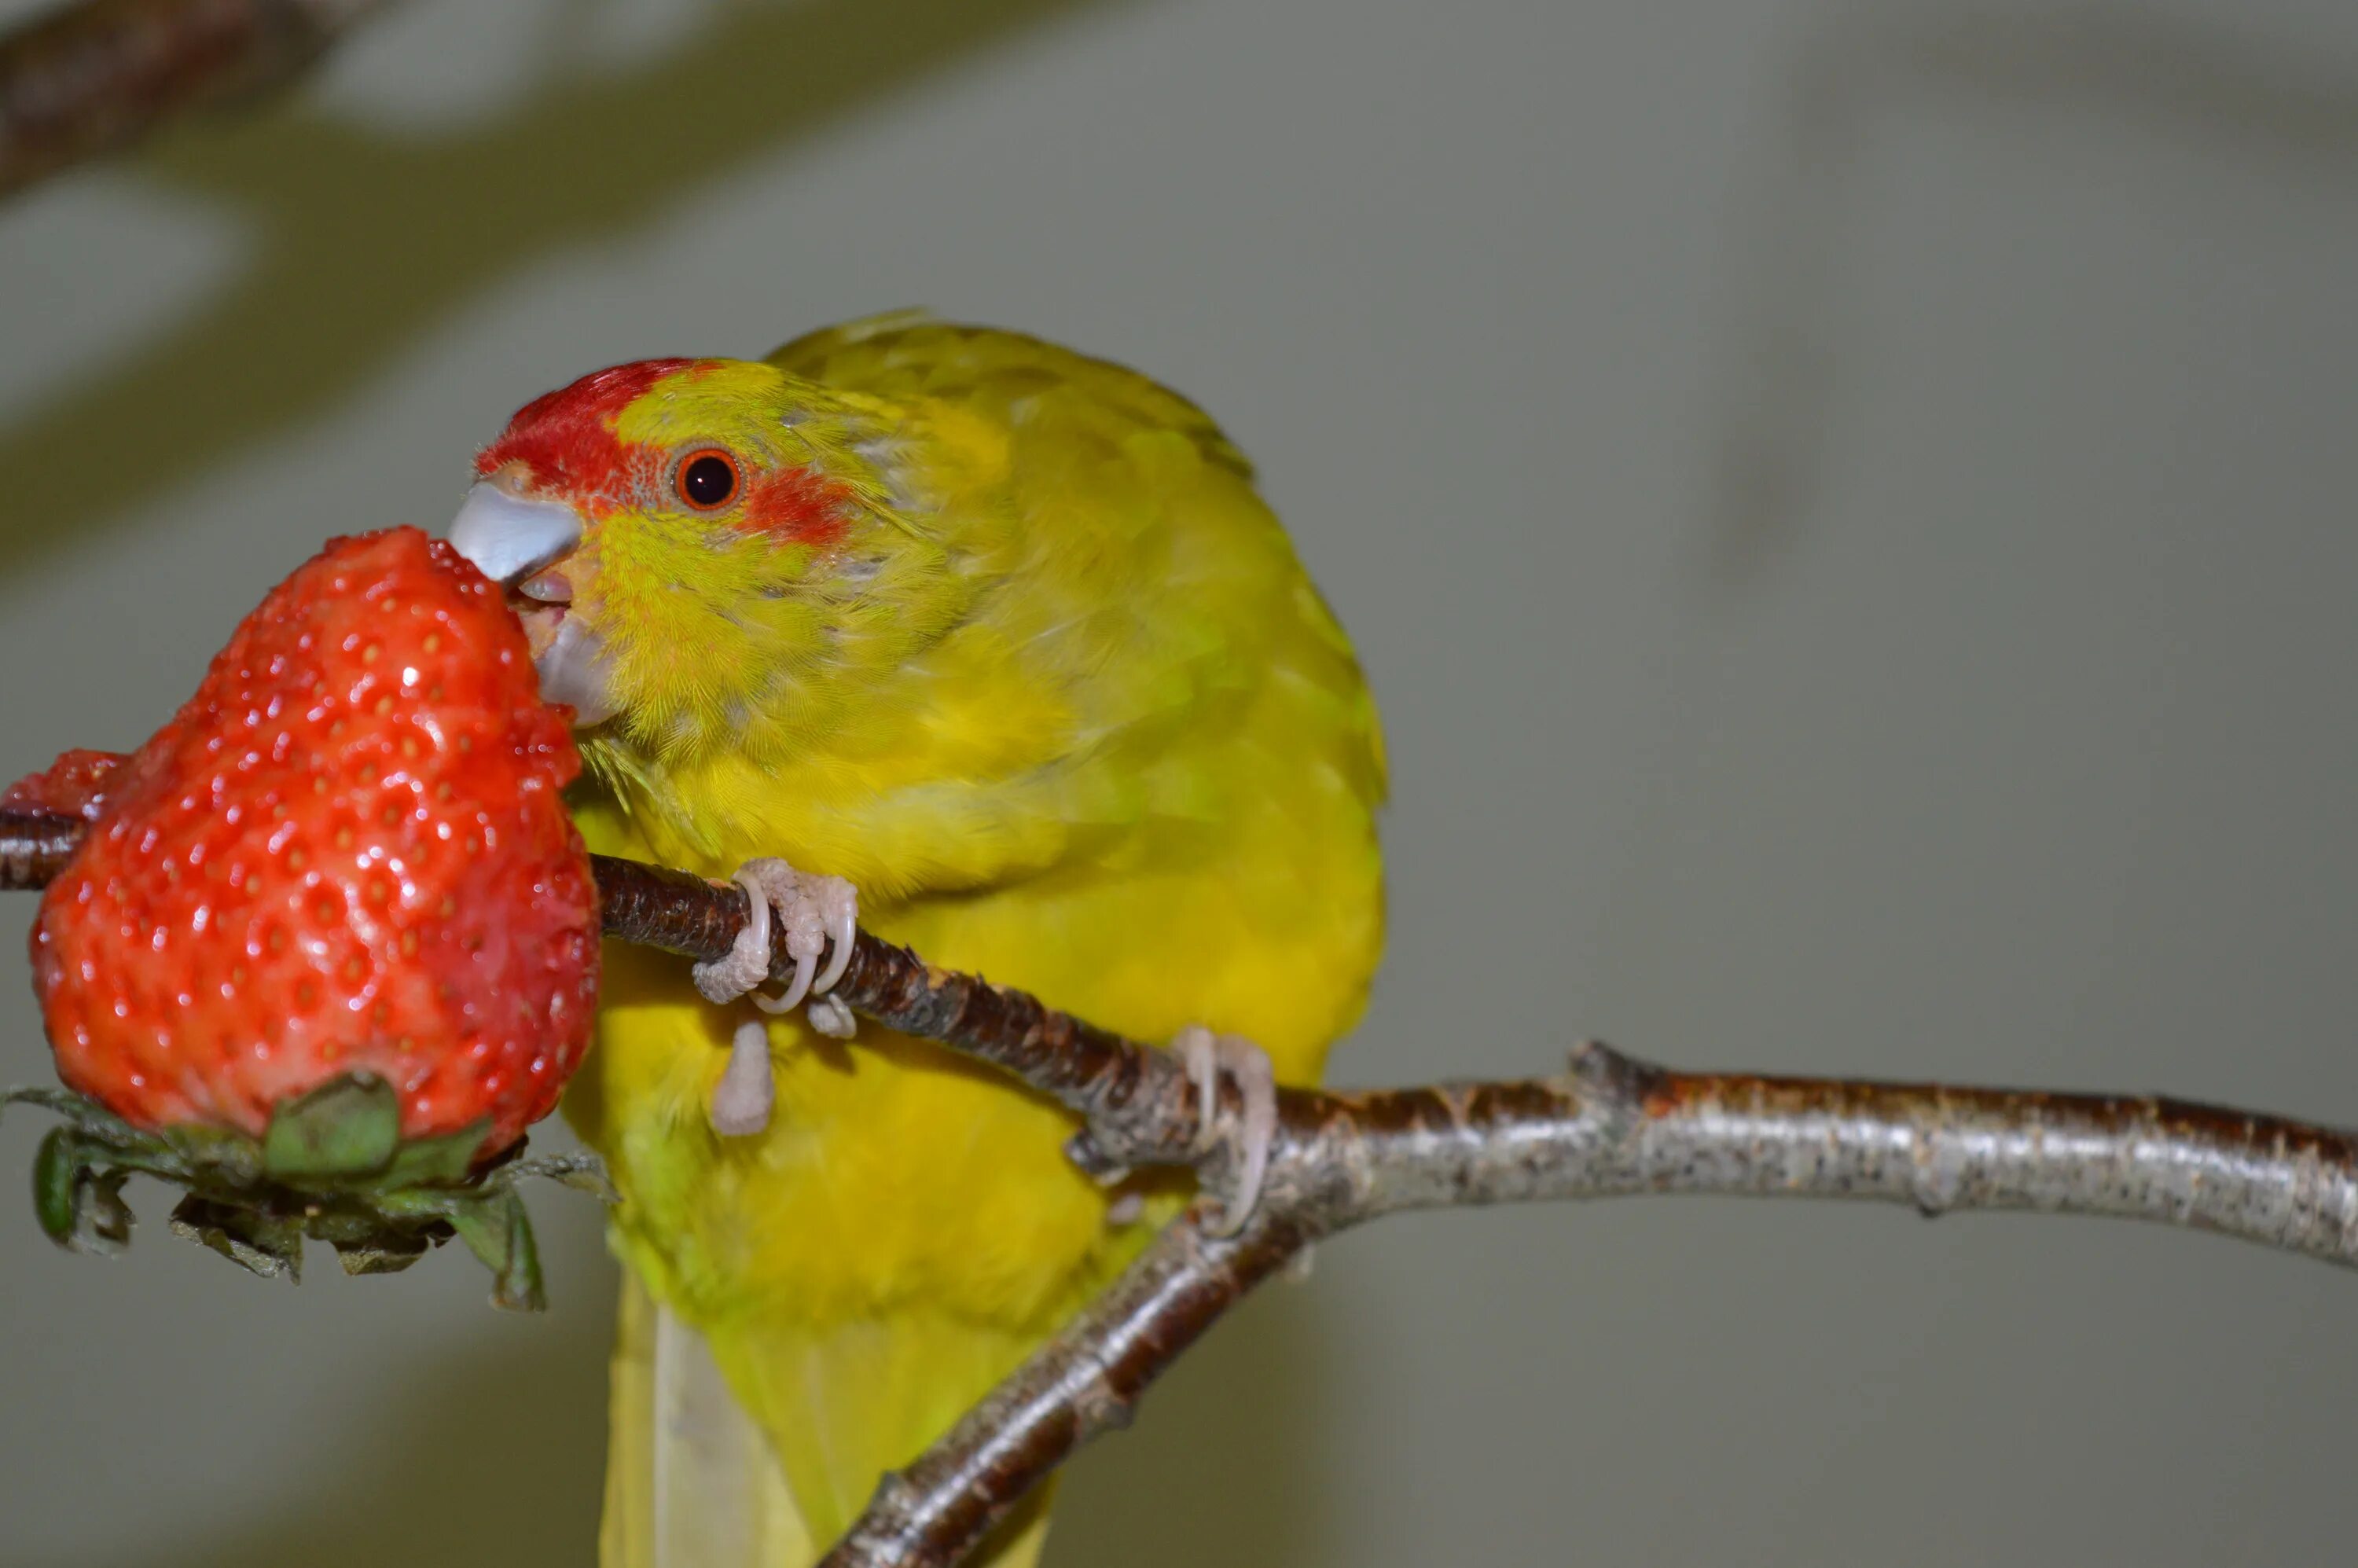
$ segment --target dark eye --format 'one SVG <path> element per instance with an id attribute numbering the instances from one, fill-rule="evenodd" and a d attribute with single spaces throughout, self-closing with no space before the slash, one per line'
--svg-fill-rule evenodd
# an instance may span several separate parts
<path id="1" fill-rule="evenodd" d="M 676 471 L 676 487 L 681 500 L 698 510 L 713 510 L 726 505 L 736 496 L 741 481 L 736 462 L 729 454 L 715 448 L 693 453 L 683 461 Z"/>

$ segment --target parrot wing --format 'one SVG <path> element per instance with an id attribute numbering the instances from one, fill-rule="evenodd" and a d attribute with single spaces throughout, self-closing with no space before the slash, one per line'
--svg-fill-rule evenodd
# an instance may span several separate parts
<path id="1" fill-rule="evenodd" d="M 907 308 L 817 330 L 775 349 L 767 362 L 790 373 L 835 388 L 898 402 L 926 398 L 1005 407 L 1029 394 L 1055 393 L 1058 421 L 1069 427 L 1096 424 L 1108 433 L 1163 429 L 1187 438 L 1204 458 L 1246 480 L 1253 478 L 1253 466 L 1203 409 L 1187 398 L 1121 364 L 1093 358 L 1020 332 L 943 321 L 920 309 Z"/>

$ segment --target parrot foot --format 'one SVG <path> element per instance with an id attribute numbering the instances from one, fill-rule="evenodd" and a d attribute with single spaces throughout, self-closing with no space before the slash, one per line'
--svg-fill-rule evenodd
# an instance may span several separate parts
<path id="1" fill-rule="evenodd" d="M 1202 1025 L 1189 1025 L 1171 1043 L 1197 1094 L 1199 1125 L 1196 1150 L 1200 1154 L 1225 1141 L 1231 1148 L 1233 1187 L 1220 1196 L 1220 1217 L 1206 1227 L 1214 1235 L 1231 1235 L 1242 1227 L 1258 1202 L 1278 1120 L 1274 1072 L 1267 1054 L 1249 1040 L 1234 1035 L 1217 1035 Z M 1228 1114 L 1219 1104 L 1219 1085 L 1224 1075 L 1234 1082 L 1242 1101 L 1241 1114 Z"/>
<path id="2" fill-rule="evenodd" d="M 774 1084 L 769 1049 L 768 1026 L 757 1019 L 741 1023 L 734 1033 L 728 1064 L 712 1095 L 708 1116 L 714 1131 L 725 1137 L 745 1137 L 761 1132 L 768 1126 L 774 1100 Z"/>
<path id="3" fill-rule="evenodd" d="M 698 989 L 709 1001 L 725 1003 L 750 993 L 756 1005 L 773 1014 L 789 1011 L 809 995 L 823 995 L 839 979 L 849 960 L 857 931 L 859 896 L 845 879 L 800 873 L 781 859 L 766 858 L 746 862 L 732 880 L 748 893 L 749 916 L 730 954 L 719 961 L 697 964 L 691 972 Z M 796 961 L 795 974 L 783 997 L 773 999 L 756 991 L 769 975 L 772 919 L 784 923 L 786 950 Z M 848 1009 L 831 1008 L 827 1024 L 838 1025 L 849 1021 Z M 818 959 L 831 940 L 834 950 L 823 973 L 818 968 Z"/>
<path id="4" fill-rule="evenodd" d="M 820 994 L 810 997 L 806 1011 L 806 1022 L 817 1033 L 836 1040 L 849 1040 L 856 1037 L 858 1021 L 848 1006 L 832 994 Z"/>

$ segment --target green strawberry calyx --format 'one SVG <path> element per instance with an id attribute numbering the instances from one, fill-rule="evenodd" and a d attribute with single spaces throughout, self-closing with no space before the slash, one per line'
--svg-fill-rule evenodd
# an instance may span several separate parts
<path id="1" fill-rule="evenodd" d="M 127 1247 L 135 1218 L 121 1191 L 135 1173 L 185 1190 L 169 1220 L 174 1233 L 205 1246 L 259 1275 L 299 1281 L 304 1239 L 327 1241 L 350 1274 L 397 1272 L 455 1235 L 494 1275 L 492 1304 L 510 1310 L 542 1311 L 546 1300 L 529 1218 L 514 1184 L 525 1177 L 545 1177 L 615 1202 L 600 1161 L 586 1153 L 523 1160 L 521 1140 L 486 1166 L 475 1162 L 488 1121 L 441 1136 L 404 1141 L 399 1135 L 399 1097 L 393 1085 L 373 1072 L 345 1073 L 276 1106 L 261 1139 L 203 1125 L 139 1130 L 85 1097 L 55 1087 L 0 1089 L 0 1110 L 14 1103 L 38 1105 L 63 1119 L 40 1144 L 32 1172 L 36 1214 L 44 1233 L 67 1250 L 112 1255 Z"/>

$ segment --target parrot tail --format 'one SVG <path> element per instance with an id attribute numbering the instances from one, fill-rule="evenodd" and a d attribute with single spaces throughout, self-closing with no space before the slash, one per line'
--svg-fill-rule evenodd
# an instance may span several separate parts
<path id="1" fill-rule="evenodd" d="M 654 1303 L 636 1276 L 626 1271 L 611 1376 L 609 1457 L 600 1542 L 600 1568 L 771 1568 L 810 1563 L 817 1555 L 765 1438 L 731 1393 L 701 1336 Z"/>
<path id="2" fill-rule="evenodd" d="M 600 1568 L 808 1568 L 857 1517 L 886 1466 L 906 1462 L 927 1439 L 900 1440 L 914 1405 L 937 1406 L 939 1400 L 894 1398 L 934 1384 L 946 1358 L 971 1376 L 971 1363 L 1005 1360 L 1010 1346 L 972 1344 L 973 1331 L 911 1336 L 906 1325 L 858 1327 L 821 1338 L 766 1332 L 752 1346 L 732 1345 L 767 1407 L 784 1411 L 773 1440 L 739 1398 L 707 1337 L 654 1300 L 634 1275 L 626 1271 L 611 1379 L 609 1459 L 600 1536 Z M 1044 1487 L 1022 1506 L 971 1560 L 977 1568 L 1034 1568 L 1045 1537 L 1050 1487 Z M 792 1382 L 781 1388 L 778 1372 L 789 1369 Z"/>

